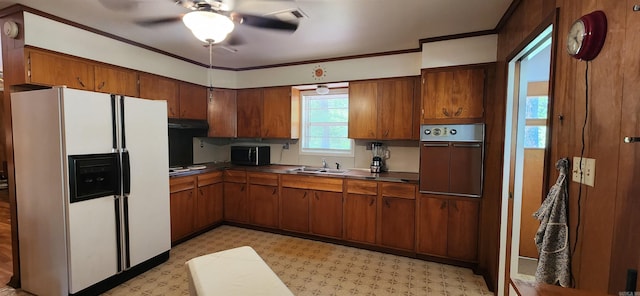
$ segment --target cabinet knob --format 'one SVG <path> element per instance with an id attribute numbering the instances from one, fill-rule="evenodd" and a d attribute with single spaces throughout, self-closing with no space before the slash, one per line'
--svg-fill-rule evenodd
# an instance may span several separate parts
<path id="1" fill-rule="evenodd" d="M 450 114 L 447 109 L 443 108 L 442 110 L 443 114 L 447 117 L 450 117 Z"/>
<path id="2" fill-rule="evenodd" d="M 307 197 L 307 192 L 304 192 L 303 199 Z"/>
<path id="3" fill-rule="evenodd" d="M 390 203 L 387 198 L 383 198 L 383 200 L 384 204 L 388 207 L 390 207 Z"/>
<path id="4" fill-rule="evenodd" d="M 85 86 L 81 79 L 79 78 L 81 77 L 76 77 L 77 82 L 81 85 L 80 86 L 84 88 Z"/>
<path id="5" fill-rule="evenodd" d="M 274 188 L 272 194 L 273 195 L 275 195 L 277 193 L 277 189 Z"/>
<path id="6" fill-rule="evenodd" d="M 100 85 L 98 87 L 99 91 L 100 90 L 105 86 L 106 82 L 104 81 L 102 81 Z"/>
<path id="7" fill-rule="evenodd" d="M 369 206 L 373 206 L 375 202 L 375 198 L 373 197 L 371 197 L 369 204 Z"/>

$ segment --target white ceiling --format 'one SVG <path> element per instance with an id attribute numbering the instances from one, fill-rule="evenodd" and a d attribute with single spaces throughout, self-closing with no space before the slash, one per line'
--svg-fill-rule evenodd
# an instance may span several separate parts
<path id="1" fill-rule="evenodd" d="M 301 19 L 297 31 L 290 33 L 239 25 L 234 30 L 246 43 L 231 47 L 238 51 L 233 53 L 219 46 L 213 50 L 213 64 L 217 67 L 237 69 L 378 53 L 419 48 L 419 39 L 494 29 L 513 0 L 290 0 L 236 0 L 234 11 L 261 15 L 293 8 L 301 10 L 308 17 Z M 204 64 L 209 64 L 209 51 L 181 22 L 145 27 L 138 25 L 135 21 L 180 15 L 190 11 L 170 0 L 12 0 L 0 2 L 0 9 L 18 3 L 47 13 L 68 20 Z M 103 3 L 130 3 L 130 9 L 109 9 Z"/>

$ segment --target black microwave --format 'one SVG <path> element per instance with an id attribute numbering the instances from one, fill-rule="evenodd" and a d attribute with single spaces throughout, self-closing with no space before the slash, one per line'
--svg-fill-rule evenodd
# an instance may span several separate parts
<path id="1" fill-rule="evenodd" d="M 248 165 L 252 166 L 269 165 L 270 163 L 270 146 L 231 146 L 231 160 L 232 164 L 241 165 Z"/>

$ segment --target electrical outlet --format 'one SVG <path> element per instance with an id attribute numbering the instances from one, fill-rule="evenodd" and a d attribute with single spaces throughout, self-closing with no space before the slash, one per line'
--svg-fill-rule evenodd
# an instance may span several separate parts
<path id="1" fill-rule="evenodd" d="M 580 167 L 580 157 L 573 157 L 572 180 L 575 182 L 582 183 L 589 186 L 594 187 L 595 179 L 595 159 L 589 158 L 582 158 L 582 164 Z M 580 168 L 582 168 L 582 175 L 580 172 Z"/>
<path id="2" fill-rule="evenodd" d="M 284 143 L 282 147 L 282 149 L 287 150 L 289 149 L 289 143 L 287 142 L 288 143 Z"/>

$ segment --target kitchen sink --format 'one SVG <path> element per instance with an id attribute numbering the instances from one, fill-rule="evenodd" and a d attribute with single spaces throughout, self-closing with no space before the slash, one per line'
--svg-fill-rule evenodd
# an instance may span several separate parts
<path id="1" fill-rule="evenodd" d="M 320 174 L 343 174 L 349 171 L 349 170 L 332 169 L 328 168 L 314 167 L 306 167 L 302 166 L 304 167 L 299 167 L 290 169 L 287 171 L 292 172 L 299 173 Z"/>

